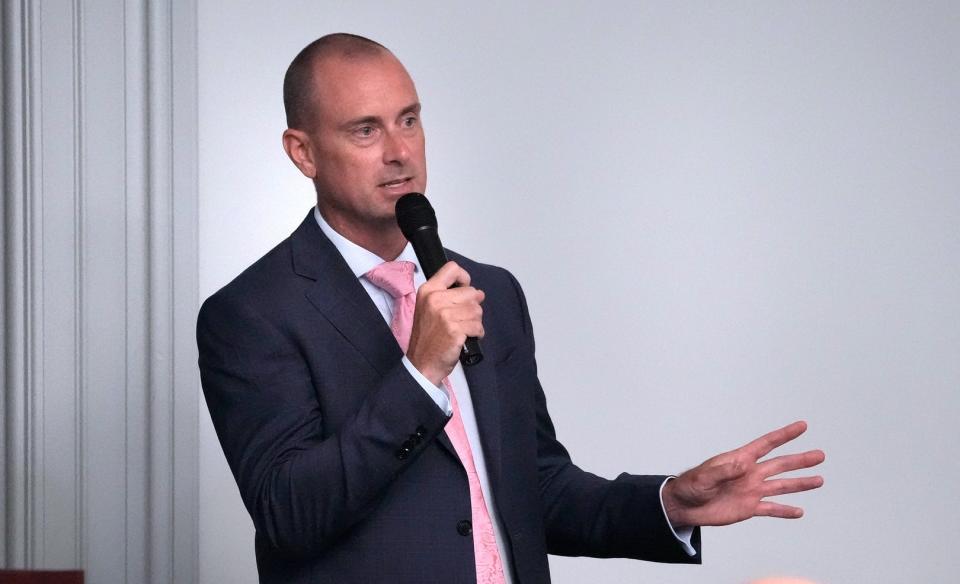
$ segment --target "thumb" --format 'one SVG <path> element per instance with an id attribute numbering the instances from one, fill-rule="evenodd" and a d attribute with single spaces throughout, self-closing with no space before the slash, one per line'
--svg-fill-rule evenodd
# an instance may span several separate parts
<path id="1" fill-rule="evenodd" d="M 447 261 L 428 281 L 430 287 L 440 290 L 447 289 L 456 284 L 463 286 L 468 286 L 470 282 L 469 274 L 453 261 Z"/>

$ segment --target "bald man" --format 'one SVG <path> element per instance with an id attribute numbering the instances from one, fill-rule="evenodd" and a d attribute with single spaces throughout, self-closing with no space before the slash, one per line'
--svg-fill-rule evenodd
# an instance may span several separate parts
<path id="1" fill-rule="evenodd" d="M 699 563 L 699 526 L 729 524 L 758 515 L 797 518 L 801 509 L 769 501 L 765 497 L 818 488 L 821 477 L 774 478 L 781 473 L 820 464 L 824 453 L 815 451 L 759 460 L 806 429 L 799 421 L 710 460 L 676 477 L 626 474 L 609 481 L 579 469 L 557 439 L 536 372 L 533 332 L 523 292 L 510 272 L 448 252 L 452 260 L 428 281 L 395 221 L 394 202 L 408 192 L 426 192 L 427 177 L 420 101 L 410 75 L 392 53 L 372 40 L 343 33 L 325 36 L 305 47 L 289 66 L 283 86 L 288 126 L 282 144 L 293 163 L 314 184 L 318 202 L 295 232 L 202 305 L 197 331 L 203 391 L 219 438 L 256 529 L 256 553 L 261 582 L 549 582 L 547 553 Z M 465 369 L 457 359 L 466 337 L 483 337 L 485 360 Z"/>

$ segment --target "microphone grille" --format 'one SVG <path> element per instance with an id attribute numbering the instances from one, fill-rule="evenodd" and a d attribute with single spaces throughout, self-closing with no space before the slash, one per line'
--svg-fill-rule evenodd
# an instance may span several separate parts
<path id="1" fill-rule="evenodd" d="M 397 200 L 395 208 L 396 218 L 398 224 L 405 237 L 410 240 L 412 234 L 425 227 L 437 228 L 437 221 L 435 213 L 427 198 L 419 193 L 408 193 Z"/>

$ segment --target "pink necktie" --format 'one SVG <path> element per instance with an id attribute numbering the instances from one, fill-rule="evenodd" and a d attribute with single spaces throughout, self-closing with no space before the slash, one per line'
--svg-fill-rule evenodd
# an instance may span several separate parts
<path id="1" fill-rule="evenodd" d="M 451 402 L 453 415 L 444 428 L 467 473 L 471 500 L 472 528 L 478 584 L 501 584 L 505 583 L 500 555 L 496 544 L 492 522 L 487 509 L 471 450 L 463 424 L 455 393 L 448 379 L 444 379 L 443 383 Z M 394 311 L 391 329 L 402 350 L 406 353 L 411 334 L 416 297 L 413 281 L 414 263 L 406 261 L 395 261 L 384 263 L 364 274 L 372 283 L 389 293 L 394 299 Z"/>

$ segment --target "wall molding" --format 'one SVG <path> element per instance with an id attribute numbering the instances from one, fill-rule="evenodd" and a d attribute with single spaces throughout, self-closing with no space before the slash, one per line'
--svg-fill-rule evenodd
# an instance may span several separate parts
<path id="1" fill-rule="evenodd" d="M 197 307 L 197 53 L 195 0 L 152 2 L 145 0 L 74 0 L 67 4 L 19 0 L 2 3 L 2 158 L 0 173 L 3 189 L 2 357 L 4 376 L 0 446 L 0 515 L 4 524 L 2 565 L 11 568 L 84 568 L 90 582 L 195 582 L 197 578 L 197 433 L 198 378 L 193 334 Z"/>
<path id="2" fill-rule="evenodd" d="M 84 257 L 84 207 L 83 168 L 82 164 L 75 164 L 73 173 L 74 213 L 73 231 L 74 235 L 73 280 L 74 293 L 73 304 L 75 315 L 73 334 L 74 353 L 73 358 L 73 375 L 74 403 L 83 404 L 84 383 L 83 358 L 84 305 L 82 292 L 84 287 L 82 266 Z M 73 79 L 73 160 L 79 161 L 85 151 L 83 136 L 83 76 L 84 64 L 83 53 L 82 0 L 74 0 L 72 11 Z M 84 485 L 81 474 L 84 466 L 83 415 L 82 406 L 74 409 L 74 455 L 75 459 L 74 480 L 75 487 L 74 500 L 74 554 L 80 567 L 85 564 L 84 531 L 86 516 L 84 505 Z"/>
<path id="3" fill-rule="evenodd" d="M 36 416 L 37 376 L 35 342 L 39 307 L 33 297 L 39 252 L 34 230 L 37 196 L 36 148 L 35 139 L 39 132 L 35 105 L 36 94 L 33 90 L 38 67 L 34 43 L 36 35 L 31 2 L 5 2 L 2 7 L 3 43 L 3 166 L 4 215 L 3 318 L 4 411 L 3 476 L 4 555 L 8 563 L 26 564 L 32 562 L 36 554 L 35 527 L 36 510 L 42 500 L 35 474 L 37 464 L 35 447 L 37 441 Z"/>

